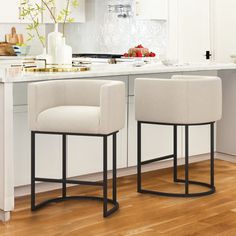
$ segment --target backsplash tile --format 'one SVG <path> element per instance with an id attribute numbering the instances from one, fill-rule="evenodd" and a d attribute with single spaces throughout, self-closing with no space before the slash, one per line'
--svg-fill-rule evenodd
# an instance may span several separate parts
<path id="1" fill-rule="evenodd" d="M 167 24 L 165 21 L 147 20 L 139 20 L 134 17 L 128 18 L 118 18 L 116 14 L 108 12 L 108 4 L 130 4 L 133 6 L 135 0 L 86 0 L 86 23 L 82 24 L 71 24 L 66 27 L 67 42 L 72 46 L 75 53 L 89 52 L 102 53 L 120 53 L 122 54 L 130 48 L 140 44 L 159 54 L 165 55 L 167 48 Z"/>

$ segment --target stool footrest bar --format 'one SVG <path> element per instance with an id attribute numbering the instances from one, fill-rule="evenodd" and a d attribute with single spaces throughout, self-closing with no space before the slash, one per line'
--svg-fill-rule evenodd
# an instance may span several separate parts
<path id="1" fill-rule="evenodd" d="M 185 198 L 191 197 L 195 197 L 206 196 L 215 193 L 215 187 L 210 185 L 211 184 L 203 183 L 205 182 L 193 181 L 189 180 L 189 184 L 191 184 L 205 187 L 209 189 L 209 190 L 201 192 L 193 193 L 187 193 L 189 194 L 183 193 L 171 193 L 158 191 L 143 189 L 140 190 L 139 193 L 153 194 L 161 196 L 172 197 L 187 197 Z M 179 183 L 185 183 L 185 180 L 179 179 L 178 179 L 174 182 Z"/>
<path id="2" fill-rule="evenodd" d="M 86 185 L 97 186 L 103 186 L 103 182 L 95 182 L 87 181 L 73 180 L 69 180 L 63 181 L 63 179 L 58 179 L 42 178 L 35 178 L 35 181 L 45 182 L 58 183 L 62 183 L 64 182 L 68 184 Z"/>
<path id="3" fill-rule="evenodd" d="M 47 200 L 36 205 L 32 207 L 32 211 L 35 211 L 51 203 L 55 203 L 60 202 L 71 200 L 91 200 L 104 202 L 104 198 L 103 197 L 89 196 L 68 196 L 66 197 L 60 197 Z M 112 214 L 118 210 L 119 208 L 119 203 L 116 201 L 111 200 L 113 199 L 107 199 L 107 202 L 113 205 L 113 207 L 105 213 L 105 217 L 106 217 Z"/>
<path id="4" fill-rule="evenodd" d="M 170 155 L 168 155 L 166 156 L 160 157 L 153 159 L 141 162 L 141 166 L 142 165 L 150 164 L 151 163 L 160 161 L 169 159 L 174 158 L 174 154 Z"/>

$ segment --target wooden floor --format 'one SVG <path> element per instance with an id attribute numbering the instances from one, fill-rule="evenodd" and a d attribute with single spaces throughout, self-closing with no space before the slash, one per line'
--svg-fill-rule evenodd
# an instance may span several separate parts
<path id="1" fill-rule="evenodd" d="M 102 216 L 102 203 L 83 201 L 71 201 L 64 203 L 59 203 L 51 205 L 33 214 L 29 208 L 29 197 L 20 198 L 16 200 L 16 210 L 12 215 L 12 221 L 6 224 L 0 223 L 0 235 L 23 236 L 65 235 L 92 236 L 136 236 L 155 236 L 172 235 L 176 236 L 193 235 L 199 235 L 203 236 L 207 235 L 236 236 L 236 164 L 224 161 L 216 160 L 216 182 L 217 190 L 216 194 L 206 197 L 190 199 L 184 199 L 161 197 L 149 195 L 143 195 L 136 193 L 136 176 L 123 177 L 118 180 L 118 193 L 120 205 L 120 209 L 116 214 L 109 218 L 105 219 Z M 157 171 L 144 174 L 145 186 L 153 189 L 158 188 L 163 190 L 174 191 L 184 190 L 183 186 L 172 187 L 170 174 L 171 170 L 167 169 L 165 170 Z M 208 181 L 208 162 L 203 162 L 191 165 L 191 177 L 199 180 Z M 72 194 L 99 194 L 100 190 L 95 187 L 73 187 L 68 191 Z M 57 196 L 59 192 L 56 191 L 38 196 L 40 201 L 43 197 L 48 197 Z M 183 175 L 183 169 L 180 167 L 179 175 Z M 200 189 L 192 188 L 193 192 Z"/>

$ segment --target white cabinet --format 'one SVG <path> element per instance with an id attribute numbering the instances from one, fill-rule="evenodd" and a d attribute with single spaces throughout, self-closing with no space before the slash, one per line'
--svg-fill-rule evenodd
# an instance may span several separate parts
<path id="1" fill-rule="evenodd" d="M 20 4 L 17 4 L 15 0 L 9 0 L 1 6 L 0 11 L 0 23 L 15 23 L 20 22 L 20 10 L 21 12 Z"/>
<path id="2" fill-rule="evenodd" d="M 42 2 L 42 5 L 45 9 L 46 10 L 42 12 L 42 23 L 54 23 L 53 17 L 52 16 L 49 11 L 50 10 L 53 14 L 54 16 L 56 13 L 56 5 L 55 0 L 50 6 L 48 10 Z"/>
<path id="3" fill-rule="evenodd" d="M 22 0 L 7 0 L 2 6 L 0 9 L 0 23 L 29 23 L 30 21 L 30 20 L 22 16 L 21 15 L 23 11 L 24 6 L 21 5 Z M 40 4 L 41 2 L 41 0 L 33 0 L 32 3 L 36 3 Z M 41 17 L 39 18 L 40 22 L 41 22 Z"/>
<path id="4" fill-rule="evenodd" d="M 14 109 L 14 154 L 15 176 L 15 186 L 20 186 L 30 184 L 30 132 L 28 127 L 27 110 L 27 106 L 15 106 Z M 54 135 L 36 135 L 36 173 L 37 177 L 60 178 L 62 173 L 61 168 L 61 137 Z"/>
<path id="5" fill-rule="evenodd" d="M 236 1 L 234 0 L 229 0 L 225 1 L 219 0 L 215 0 L 213 1 L 212 2 L 212 16 L 213 14 L 212 21 L 213 19 L 212 26 L 213 30 L 212 28 L 213 33 L 212 37 L 214 38 L 214 56 L 216 61 L 219 62 L 224 63 L 222 62 L 227 63 L 232 61 L 231 56 L 236 54 L 236 45 L 235 43 L 236 39 L 236 35 L 234 32 L 235 27 L 236 23 L 236 16 L 235 12 L 236 6 Z"/>
<path id="6" fill-rule="evenodd" d="M 74 23 L 84 23 L 85 21 L 85 0 L 78 0 L 78 6 L 76 7 L 70 6 L 70 7 L 69 11 L 70 13 L 69 17 L 72 18 Z M 51 10 L 53 13 L 54 14 L 59 15 L 62 10 L 66 8 L 67 0 L 55 0 L 55 5 L 53 6 L 51 6 Z M 52 17 L 48 11 L 44 11 L 43 14 L 43 23 L 54 23 Z M 63 21 L 64 20 L 60 21 L 63 22 Z"/>
<path id="7" fill-rule="evenodd" d="M 100 137 L 70 136 L 68 138 L 68 175 L 69 177 L 85 175 L 89 174 L 94 173 L 102 172 L 103 168 L 103 138 Z M 127 167 L 127 126 L 117 134 L 117 168 L 123 168 Z M 108 139 L 108 169 L 111 170 L 112 168 L 112 135 Z"/>
<path id="8" fill-rule="evenodd" d="M 178 58 L 180 62 L 186 63 L 197 63 L 206 62 L 206 56 L 205 58 L 206 51 L 212 51 L 211 38 L 211 32 L 210 19 L 211 21 L 210 8 L 211 10 L 210 0 L 170 0 L 169 3 L 169 20 L 168 25 L 169 29 L 168 50 L 168 54 L 173 58 Z"/>
<path id="9" fill-rule="evenodd" d="M 138 19 L 153 20 L 167 20 L 168 16 L 168 1 L 166 0 L 136 0 L 135 7 L 136 5 L 136 16 Z"/>
<path id="10" fill-rule="evenodd" d="M 77 23 L 84 23 L 85 21 L 85 0 L 78 0 L 78 6 L 76 7 L 70 6 L 70 10 L 69 8 L 70 14 L 69 18 L 73 18 L 74 21 L 72 22 Z M 66 5 L 67 1 L 65 0 L 57 0 L 56 3 L 56 9 L 57 15 L 61 10 L 66 8 Z"/>

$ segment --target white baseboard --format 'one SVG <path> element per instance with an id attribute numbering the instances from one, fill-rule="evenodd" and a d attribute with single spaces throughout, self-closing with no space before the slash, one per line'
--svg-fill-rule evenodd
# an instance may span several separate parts
<path id="1" fill-rule="evenodd" d="M 234 163 L 236 163 L 236 156 L 234 155 L 233 155 L 222 153 L 221 154 L 220 152 L 216 154 L 216 158 L 220 160 L 226 161 Z"/>
<path id="2" fill-rule="evenodd" d="M 10 220 L 10 212 L 5 212 L 1 210 L 0 211 L 0 222 L 3 221 L 1 222 L 6 222 Z"/>
<path id="3" fill-rule="evenodd" d="M 153 163 L 142 167 L 142 171 L 145 172 L 151 171 L 155 170 L 168 168 L 173 166 L 173 161 L 171 160 L 164 160 L 164 161 L 157 163 Z M 42 183 L 38 183 L 36 188 L 37 193 L 44 192 L 61 188 L 61 184 Z M 122 169 L 118 169 L 117 174 L 118 177 L 133 175 L 137 173 L 137 169 L 135 165 L 134 167 L 131 167 Z M 93 174 L 81 176 L 73 179 L 92 181 L 97 181 L 102 180 L 102 174 L 100 173 L 95 173 L 97 174 Z M 30 185 L 27 186 L 15 187 L 15 197 L 25 196 L 30 194 Z M 193 163 L 210 159 L 209 158 L 209 155 L 200 155 L 196 156 L 193 156 L 189 158 L 189 163 Z M 183 158 L 178 158 L 178 165 L 183 165 L 184 163 L 184 158 L 182 157 Z M 110 180 L 111 176 L 111 172 L 109 172 L 108 177 Z"/>

